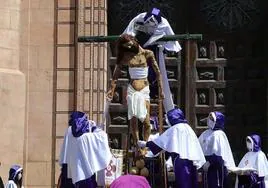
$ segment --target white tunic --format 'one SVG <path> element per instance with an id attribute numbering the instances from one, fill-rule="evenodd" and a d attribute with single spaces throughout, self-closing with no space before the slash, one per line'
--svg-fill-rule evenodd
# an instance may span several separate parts
<path id="1" fill-rule="evenodd" d="M 155 139 L 153 141 L 154 143 L 164 150 L 171 153 L 172 152 L 179 154 L 181 159 L 187 159 L 193 161 L 193 163 L 197 168 L 197 169 L 201 168 L 206 161 L 201 147 L 195 133 L 190 126 L 186 123 L 180 123 L 175 125 L 174 125 L 166 130 L 165 132 Z"/>
<path id="2" fill-rule="evenodd" d="M 259 152 L 247 152 L 244 156 L 240 162 L 238 166 L 240 168 L 252 168 L 257 170 L 257 173 L 259 177 L 263 177 L 268 176 L 268 164 L 267 159 L 265 155 L 262 151 L 257 151 Z"/>
<path id="3" fill-rule="evenodd" d="M 264 181 L 265 183 L 265 187 L 268 187 L 267 181 L 268 179 L 268 164 L 267 159 L 265 155 L 262 151 L 254 152 L 251 151 L 246 153 L 240 162 L 238 166 L 238 169 L 255 169 L 259 177 L 265 177 Z M 238 186 L 238 178 L 236 178 L 236 182 L 235 187 L 237 188 Z"/>
<path id="4" fill-rule="evenodd" d="M 17 186 L 13 180 L 9 180 L 7 184 L 6 183 L 5 188 L 17 188 Z M 23 187 L 24 186 L 20 187 L 23 188 Z"/>
<path id="5" fill-rule="evenodd" d="M 73 183 L 90 178 L 93 174 L 107 167 L 111 159 L 112 155 L 109 148 L 107 135 L 103 130 L 97 129 L 93 132 L 85 133 L 79 137 L 74 137 L 72 134 L 72 130 L 70 126 L 66 132 L 63 143 L 62 147 L 59 161 L 60 165 L 67 164 L 68 172 L 68 178 L 71 178 Z"/>
<path id="6" fill-rule="evenodd" d="M 200 143 L 205 156 L 209 156 L 214 154 L 218 156 L 221 156 L 227 169 L 230 170 L 235 168 L 235 164 L 231 149 L 229 143 L 228 139 L 225 133 L 221 130 L 213 130 L 209 129 L 205 131 L 200 135 L 199 140 Z"/>

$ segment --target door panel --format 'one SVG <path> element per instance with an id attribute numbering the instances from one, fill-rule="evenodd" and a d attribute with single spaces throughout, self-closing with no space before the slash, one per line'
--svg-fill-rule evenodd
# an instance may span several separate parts
<path id="1" fill-rule="evenodd" d="M 196 101 L 186 107 L 191 111 L 190 115 L 202 116 L 206 110 L 219 110 L 224 112 L 226 116 L 226 131 L 234 153 L 236 160 L 240 160 L 245 151 L 245 136 L 254 133 L 260 134 L 263 140 L 263 150 L 267 151 L 268 142 L 267 137 L 267 74 L 268 67 L 266 62 L 265 45 L 267 26 L 265 23 L 267 16 L 267 1 L 262 0 L 228 1 L 197 0 L 188 7 L 188 29 L 190 33 L 203 33 L 203 40 L 191 46 L 192 54 L 197 56 L 192 60 L 194 65 L 188 65 L 192 68 L 185 71 L 189 71 L 197 77 L 192 78 L 189 87 L 190 91 L 195 92 Z M 199 128 L 197 119 L 192 118 L 192 122 Z M 194 100 L 194 96 L 189 100 Z M 236 9 L 240 6 L 240 10 Z"/>

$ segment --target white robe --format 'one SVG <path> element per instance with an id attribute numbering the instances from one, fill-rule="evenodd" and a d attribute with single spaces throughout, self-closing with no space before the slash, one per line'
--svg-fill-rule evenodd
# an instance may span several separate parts
<path id="1" fill-rule="evenodd" d="M 244 156 L 240 162 L 238 166 L 238 168 L 242 168 L 255 169 L 259 177 L 265 177 L 265 180 L 267 181 L 268 175 L 268 163 L 267 159 L 265 155 L 262 151 L 257 151 L 259 152 L 247 152 Z M 267 187 L 268 187 L 267 183 L 268 182 L 265 182 L 266 186 Z M 238 178 L 237 181 L 236 185 L 238 185 Z"/>
<path id="2" fill-rule="evenodd" d="M 198 139 L 195 133 L 190 126 L 186 123 L 180 123 L 175 125 L 174 125 L 166 130 L 165 132 L 155 139 L 153 141 L 155 144 L 164 150 L 171 153 L 172 152 L 179 154 L 181 159 L 187 159 L 193 161 L 193 163 L 197 168 L 197 169 L 201 168 L 206 161 L 201 147 L 199 143 Z"/>
<path id="3" fill-rule="evenodd" d="M 221 130 L 214 130 L 208 129 L 201 134 L 199 138 L 199 141 L 203 150 L 205 156 L 209 156 L 214 154 L 218 156 L 221 156 L 224 162 L 224 166 L 229 170 L 235 169 L 235 164 L 230 145 L 227 137 L 225 133 Z"/>
<path id="4" fill-rule="evenodd" d="M 6 183 L 5 188 L 17 188 L 17 186 L 13 180 L 9 180 L 7 184 Z M 23 188 L 23 187 L 24 186 L 20 187 Z"/>
<path id="5" fill-rule="evenodd" d="M 71 178 L 73 183 L 90 178 L 93 174 L 107 167 L 112 157 L 108 143 L 107 135 L 103 130 L 97 129 L 93 132 L 85 133 L 79 137 L 74 137 L 72 134 L 72 130 L 70 126 L 65 134 L 64 141 L 62 147 L 59 161 L 60 165 L 67 164 L 68 172 L 68 178 Z"/>
<path id="6" fill-rule="evenodd" d="M 172 159 L 170 156 L 166 161 L 165 163 L 168 171 L 170 171 L 173 167 Z M 145 156 L 149 158 L 151 158 L 159 156 L 160 153 L 157 153 L 155 156 L 149 149 L 147 153 Z M 155 133 L 157 134 L 151 134 L 149 137 L 148 142 L 150 141 L 154 141 L 158 136 L 159 138 L 159 133 Z"/>

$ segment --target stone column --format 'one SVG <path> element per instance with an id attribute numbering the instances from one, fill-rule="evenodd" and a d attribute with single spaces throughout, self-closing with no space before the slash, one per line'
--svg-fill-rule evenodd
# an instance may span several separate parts
<path id="1" fill-rule="evenodd" d="M 52 142 L 53 132 L 53 95 L 54 55 L 54 6 L 55 0 L 16 0 L 21 3 L 21 16 L 20 20 L 21 26 L 20 37 L 20 64 L 22 72 L 26 75 L 26 86 L 27 90 L 26 101 L 26 113 L 25 136 L 24 165 L 24 183 L 25 187 L 38 187 L 47 188 L 52 187 L 52 177 L 54 177 L 52 170 L 52 158 L 53 146 Z"/>
<path id="2" fill-rule="evenodd" d="M 26 93 L 25 76 L 20 70 L 20 63 L 19 59 L 20 55 L 20 8 L 20 0 L 1 0 L 0 3 L 0 107 L 0 116 L 1 122 L 0 127 L 0 136 L 1 140 L 0 149 L 0 163 L 1 161 L 0 174 L 5 182 L 7 181 L 9 169 L 12 164 L 18 164 L 23 165 L 24 134 L 25 114 L 25 101 Z"/>

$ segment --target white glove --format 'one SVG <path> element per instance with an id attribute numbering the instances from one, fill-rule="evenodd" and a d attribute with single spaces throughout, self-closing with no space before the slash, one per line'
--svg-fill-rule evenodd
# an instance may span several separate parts
<path id="1" fill-rule="evenodd" d="M 207 172 L 210 166 L 210 162 L 208 161 L 203 165 L 203 169 L 206 173 Z"/>
<path id="2" fill-rule="evenodd" d="M 257 170 L 252 168 L 242 168 L 236 167 L 232 169 L 229 170 L 232 172 L 238 175 L 249 175 L 251 172 L 256 173 L 257 173 Z"/>
<path id="3" fill-rule="evenodd" d="M 146 147 L 146 141 L 138 140 L 137 144 L 139 148 L 143 148 Z"/>

